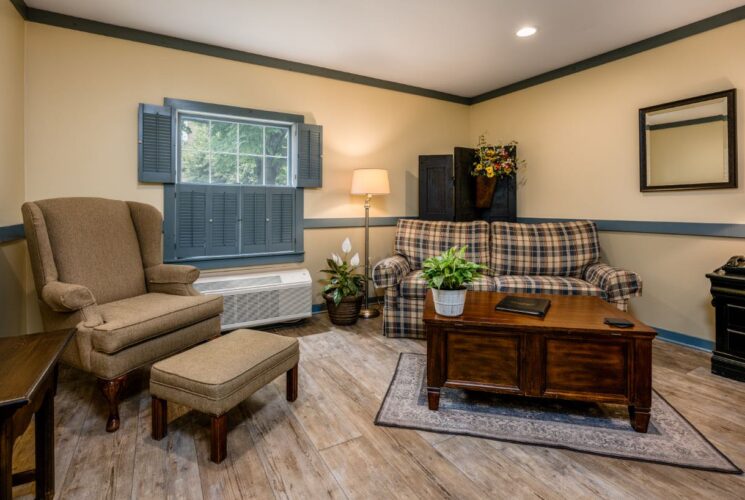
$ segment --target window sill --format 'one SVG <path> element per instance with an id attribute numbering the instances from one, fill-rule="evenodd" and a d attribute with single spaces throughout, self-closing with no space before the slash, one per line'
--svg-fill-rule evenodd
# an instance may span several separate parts
<path id="1" fill-rule="evenodd" d="M 171 264 L 183 264 L 195 266 L 199 269 L 217 269 L 261 265 L 292 263 L 304 262 L 304 252 L 289 252 L 289 253 L 246 256 L 214 257 L 203 257 L 167 260 L 166 263 Z"/>

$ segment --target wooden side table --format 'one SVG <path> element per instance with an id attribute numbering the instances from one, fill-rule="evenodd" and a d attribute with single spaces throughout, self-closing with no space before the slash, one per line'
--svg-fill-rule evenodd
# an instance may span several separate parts
<path id="1" fill-rule="evenodd" d="M 36 481 L 36 499 L 51 499 L 54 495 L 54 399 L 57 380 L 57 364 L 62 352 L 73 335 L 74 329 L 10 337 L 0 337 L 0 415 L 0 499 L 11 499 L 13 486 Z M 13 445 L 15 441 L 27 428 L 33 415 L 35 419 L 35 469 L 12 474 Z"/>

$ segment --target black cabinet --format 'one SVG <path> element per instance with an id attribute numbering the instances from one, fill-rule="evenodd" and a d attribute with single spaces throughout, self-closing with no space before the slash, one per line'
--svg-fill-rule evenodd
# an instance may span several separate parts
<path id="1" fill-rule="evenodd" d="M 723 269 L 719 269 L 707 275 L 711 282 L 712 303 L 715 307 L 716 329 L 716 343 L 712 358 L 712 373 L 740 381 L 745 381 L 745 275 L 727 273 Z"/>
<path id="2" fill-rule="evenodd" d="M 475 149 L 456 147 L 452 155 L 424 155 L 419 157 L 419 219 L 426 220 L 471 221 L 476 220 L 515 222 L 516 218 L 516 179 L 513 177 L 499 181 L 490 208 L 486 209 L 478 209 L 474 207 L 475 193 L 475 180 L 470 173 L 474 160 Z"/>

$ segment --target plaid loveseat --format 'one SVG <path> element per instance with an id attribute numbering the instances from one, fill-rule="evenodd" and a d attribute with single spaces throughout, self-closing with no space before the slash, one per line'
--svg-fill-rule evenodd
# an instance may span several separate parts
<path id="1" fill-rule="evenodd" d="M 427 287 L 421 273 L 423 261 L 454 246 L 467 246 L 467 259 L 488 266 L 485 274 L 468 287 L 473 290 L 570 295 L 592 295 L 600 297 L 626 311 L 629 298 L 641 295 L 642 285 L 640 276 L 636 273 L 615 268 L 599 262 L 600 249 L 596 226 L 592 221 L 533 224 L 470 222 L 439 222 L 404 219 L 399 221 L 395 238 L 394 255 L 379 262 L 373 267 L 373 280 L 376 287 L 385 288 L 384 319 L 384 333 L 390 337 L 424 338 L 422 315 Z"/>

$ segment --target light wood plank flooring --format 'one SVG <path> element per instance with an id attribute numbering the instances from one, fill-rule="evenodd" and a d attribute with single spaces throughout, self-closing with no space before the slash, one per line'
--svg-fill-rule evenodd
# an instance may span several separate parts
<path id="1" fill-rule="evenodd" d="M 62 368 L 56 404 L 56 473 L 58 498 L 92 499 L 129 498 L 509 498 L 745 498 L 745 477 L 605 458 L 580 453 L 478 439 L 374 426 L 373 420 L 391 378 L 400 352 L 424 352 L 424 342 L 381 337 L 381 319 L 360 322 L 352 328 L 332 327 L 324 314 L 303 323 L 271 330 L 284 335 L 301 337 L 300 397 L 294 404 L 284 400 L 284 376 L 262 389 L 229 414 L 228 458 L 219 466 L 208 461 L 209 419 L 183 407 L 169 406 L 169 437 L 157 443 L 150 438 L 150 403 L 145 372 L 132 380 L 121 408 L 122 425 L 118 433 L 108 434 L 104 430 L 106 411 L 93 378 L 72 369 Z M 707 354 L 655 340 L 654 359 L 654 387 L 740 467 L 745 468 L 745 384 L 710 375 Z M 19 470 L 33 466 L 33 429 L 16 442 L 15 465 Z M 15 488 L 15 496 L 31 497 L 32 485 Z"/>

